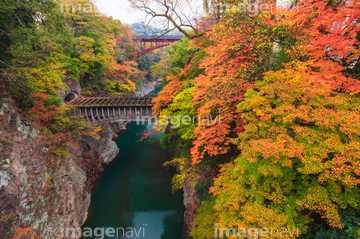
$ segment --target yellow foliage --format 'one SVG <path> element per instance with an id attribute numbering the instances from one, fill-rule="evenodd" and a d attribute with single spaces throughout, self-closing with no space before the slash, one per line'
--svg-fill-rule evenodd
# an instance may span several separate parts
<path id="1" fill-rule="evenodd" d="M 191 182 L 191 186 L 193 186 L 194 187 L 200 178 L 199 174 L 196 173 L 196 167 L 192 165 L 189 158 L 181 157 L 179 157 L 165 163 L 162 165 L 167 167 L 170 166 L 175 166 L 180 172 L 179 174 L 175 174 L 173 178 L 172 179 L 172 192 L 174 192 L 182 188 L 186 183 Z"/>

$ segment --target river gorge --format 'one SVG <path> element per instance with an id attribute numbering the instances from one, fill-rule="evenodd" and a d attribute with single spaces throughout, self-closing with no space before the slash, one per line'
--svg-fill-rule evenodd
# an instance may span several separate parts
<path id="1" fill-rule="evenodd" d="M 170 156 L 165 150 L 160 147 L 161 132 L 149 134 L 148 132 L 152 131 L 153 125 L 144 125 L 140 123 L 133 122 L 127 126 L 127 130 L 121 132 L 116 140 L 120 153 L 117 157 L 106 169 L 95 185 L 91 202 L 89 217 L 83 228 L 123 228 L 118 238 L 136 237 L 135 232 L 140 232 L 138 238 L 145 238 L 180 239 L 182 232 L 184 210 L 183 199 L 183 192 L 179 191 L 173 194 L 171 188 L 171 179 L 176 170 L 172 168 L 163 167 L 163 163 L 170 160 Z M 153 96 L 161 89 L 159 88 L 150 94 Z"/>
<path id="2" fill-rule="evenodd" d="M 92 228 L 103 227 L 143 229 L 141 237 L 154 239 L 161 238 L 177 239 L 182 237 L 185 206 L 183 202 L 183 192 L 179 191 L 172 195 L 171 190 L 171 179 L 175 172 L 175 168 L 166 168 L 162 164 L 170 159 L 170 155 L 160 147 L 160 140 L 162 132 L 152 134 L 148 137 L 144 137 L 152 130 L 153 125 L 144 125 L 134 122 L 130 124 L 123 123 L 103 124 L 97 139 L 84 137 L 76 143 L 71 143 L 66 152 L 66 158 L 62 161 L 50 163 L 51 154 L 36 124 L 17 110 L 11 98 L 4 100 L 0 107 L 1 132 L 7 143 L 0 146 L 10 149 L 2 155 L 4 159 L 0 167 L 0 205 L 2 226 L 0 232 L 3 238 L 13 238 L 16 228 L 28 228 L 32 230 L 42 238 L 59 238 L 66 229 Z M 62 238 L 79 238 L 81 234 L 72 234 Z M 161 88 L 156 88 L 150 95 L 154 97 Z"/>

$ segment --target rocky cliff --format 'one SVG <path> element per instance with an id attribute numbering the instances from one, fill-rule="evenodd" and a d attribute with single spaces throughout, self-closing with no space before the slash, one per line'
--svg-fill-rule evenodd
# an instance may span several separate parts
<path id="1" fill-rule="evenodd" d="M 160 86 L 161 85 L 161 81 L 157 80 L 152 80 L 149 79 L 145 80 L 142 86 L 141 91 L 141 92 L 137 94 L 140 96 L 144 96 L 148 94 L 155 89 L 156 86 Z"/>
<path id="2" fill-rule="evenodd" d="M 13 102 L 9 99 L 1 99 L 0 106 L 0 228 L 0 238 L 5 239 L 12 238 L 15 234 L 15 228 L 29 228 L 42 238 L 60 238 L 59 233 L 62 228 L 74 228 L 79 227 L 86 221 L 94 179 L 103 171 L 105 165 L 112 161 L 120 151 L 113 139 L 119 131 L 125 128 L 124 124 L 105 125 L 99 133 L 99 139 L 85 138 L 70 146 L 64 157 L 56 161 L 50 160 L 50 152 L 42 138 L 37 126 L 32 120 L 25 117 L 17 110 Z"/>
<path id="3" fill-rule="evenodd" d="M 187 182 L 183 187 L 184 193 L 184 197 L 183 201 L 185 208 L 184 218 L 183 233 L 183 238 L 189 239 L 193 239 L 190 235 L 191 231 L 191 225 L 197 215 L 197 210 L 200 206 L 200 202 L 197 198 L 196 190 L 195 189 L 193 184 L 192 186 L 192 182 Z"/>

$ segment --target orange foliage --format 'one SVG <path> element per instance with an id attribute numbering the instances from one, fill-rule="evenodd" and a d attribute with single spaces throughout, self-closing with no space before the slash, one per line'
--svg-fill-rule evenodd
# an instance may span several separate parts
<path id="1" fill-rule="evenodd" d="M 40 236 L 34 234 L 34 228 L 22 228 L 20 227 L 15 229 L 16 233 L 15 237 L 12 238 L 14 239 L 40 239 Z"/>

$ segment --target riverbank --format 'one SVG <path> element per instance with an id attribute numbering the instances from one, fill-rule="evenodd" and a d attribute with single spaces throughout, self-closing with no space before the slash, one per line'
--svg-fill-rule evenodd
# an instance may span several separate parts
<path id="1" fill-rule="evenodd" d="M 146 79 L 142 85 L 141 88 L 141 93 L 140 91 L 139 96 L 145 96 L 149 94 L 150 92 L 154 91 L 156 87 L 160 87 L 161 85 L 161 80 L 156 80 Z"/>

